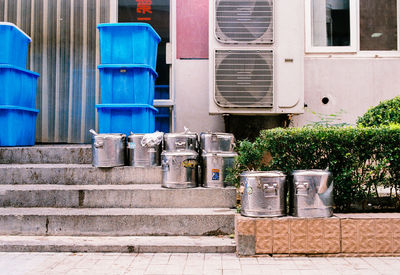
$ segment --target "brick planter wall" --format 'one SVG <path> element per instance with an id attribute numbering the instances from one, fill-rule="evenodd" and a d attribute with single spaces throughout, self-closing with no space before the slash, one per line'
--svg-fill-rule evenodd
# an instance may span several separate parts
<path id="1" fill-rule="evenodd" d="M 369 255 L 373 256 L 400 255 L 400 214 L 396 213 L 391 214 L 339 214 L 329 218 L 297 218 L 293 217 L 269 218 L 252 218 L 244 217 L 238 214 L 236 216 L 236 233 L 237 253 L 240 255 L 260 255 L 264 254 L 281 255 L 311 255 L 344 256 Z"/>

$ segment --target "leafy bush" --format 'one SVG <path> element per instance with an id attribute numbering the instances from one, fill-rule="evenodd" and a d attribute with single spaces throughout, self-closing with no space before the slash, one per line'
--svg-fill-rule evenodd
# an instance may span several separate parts
<path id="1" fill-rule="evenodd" d="M 400 97 L 395 97 L 395 98 L 381 102 L 380 104 L 374 107 L 369 109 L 363 116 L 358 118 L 357 125 L 365 127 L 379 127 L 383 125 L 400 124 Z"/>
<path id="2" fill-rule="evenodd" d="M 302 169 L 322 169 L 329 168 L 334 177 L 334 200 L 336 205 L 335 212 L 350 211 L 355 202 L 364 204 L 372 199 L 380 199 L 377 190 L 378 186 L 391 187 L 397 198 L 397 192 L 400 182 L 400 127 L 391 126 L 378 128 L 324 127 L 312 127 L 264 130 L 254 143 L 246 141 L 241 142 L 238 147 L 239 156 L 232 171 L 229 179 L 238 185 L 240 172 L 247 170 L 280 170 L 289 175 L 293 170 Z"/>

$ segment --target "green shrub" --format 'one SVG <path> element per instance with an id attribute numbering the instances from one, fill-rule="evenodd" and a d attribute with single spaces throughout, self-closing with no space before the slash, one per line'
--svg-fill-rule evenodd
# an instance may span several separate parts
<path id="1" fill-rule="evenodd" d="M 229 179 L 238 185 L 240 172 L 247 170 L 280 170 L 289 175 L 293 170 L 302 169 L 329 169 L 334 175 L 334 200 L 336 205 L 335 212 L 350 211 L 354 202 L 362 203 L 379 197 L 377 190 L 378 186 L 392 187 L 396 195 L 400 182 L 400 128 L 395 126 L 378 128 L 324 127 L 312 127 L 265 130 L 261 131 L 260 137 L 253 143 L 246 141 L 240 143 L 238 147 L 239 156 L 232 171 Z"/>
<path id="2" fill-rule="evenodd" d="M 363 116 L 358 118 L 357 125 L 365 127 L 378 127 L 386 125 L 395 124 L 400 124 L 400 97 L 395 97 L 395 98 L 388 100 L 382 102 L 378 105 L 369 109 Z"/>

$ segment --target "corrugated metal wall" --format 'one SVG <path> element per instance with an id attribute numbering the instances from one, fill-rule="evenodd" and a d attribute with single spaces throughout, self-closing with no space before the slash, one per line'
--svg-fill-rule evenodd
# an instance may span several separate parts
<path id="1" fill-rule="evenodd" d="M 90 142 L 89 128 L 94 128 L 97 124 L 95 105 L 99 100 L 99 78 L 96 65 L 100 63 L 99 52 L 99 36 L 95 25 L 105 22 L 111 22 L 116 10 L 113 6 L 116 0 L 0 0 L 0 21 L 7 21 L 16 24 L 32 38 L 28 60 L 28 68 L 41 74 L 38 82 L 37 107 L 40 111 L 37 121 L 36 136 L 36 142 L 85 143 Z"/>

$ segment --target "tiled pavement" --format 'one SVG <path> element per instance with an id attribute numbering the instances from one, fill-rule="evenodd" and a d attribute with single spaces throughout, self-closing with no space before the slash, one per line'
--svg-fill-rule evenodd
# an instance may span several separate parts
<path id="1" fill-rule="evenodd" d="M 0 274 L 71 274 L 75 275 L 82 274 L 88 275 L 93 274 L 105 274 L 109 275 L 118 274 L 202 274 L 211 275 L 216 274 L 220 275 L 225 274 L 283 274 L 287 275 L 296 274 L 328 275 L 332 274 L 400 274 L 400 257 L 386 257 L 380 258 L 376 257 L 360 258 L 325 258 L 303 257 L 281 258 L 238 258 L 233 254 L 155 254 L 85 253 L 12 253 L 0 252 Z"/>

